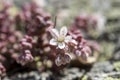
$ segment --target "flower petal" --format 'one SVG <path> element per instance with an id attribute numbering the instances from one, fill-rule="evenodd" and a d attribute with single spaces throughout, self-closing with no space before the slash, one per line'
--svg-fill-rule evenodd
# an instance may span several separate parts
<path id="1" fill-rule="evenodd" d="M 59 66 L 62 64 L 61 61 L 60 56 L 58 56 L 56 60 L 55 58 L 55 63 L 58 67 Z"/>
<path id="2" fill-rule="evenodd" d="M 61 62 L 64 66 L 66 63 L 66 61 L 63 55 L 61 61 Z"/>
<path id="3" fill-rule="evenodd" d="M 71 59 L 72 59 L 70 55 L 69 54 L 65 54 L 64 57 L 64 59 L 66 63 L 70 63 Z"/>
<path id="4" fill-rule="evenodd" d="M 65 43 L 64 42 L 62 43 L 58 43 L 58 48 L 62 49 L 65 48 Z"/>
<path id="5" fill-rule="evenodd" d="M 49 43 L 51 44 L 49 45 L 57 45 L 57 40 L 53 38 L 52 38 Z"/>
<path id="6" fill-rule="evenodd" d="M 60 35 L 66 36 L 67 34 L 67 29 L 64 25 L 64 27 L 62 27 L 60 31 Z"/>
<path id="7" fill-rule="evenodd" d="M 56 40 L 58 36 L 59 38 L 59 34 L 58 30 L 54 29 L 51 29 L 51 32 L 50 32 L 52 36 L 53 36 Z"/>
<path id="8" fill-rule="evenodd" d="M 66 36 L 65 39 L 66 44 L 67 43 L 72 40 L 72 37 L 70 36 Z"/>

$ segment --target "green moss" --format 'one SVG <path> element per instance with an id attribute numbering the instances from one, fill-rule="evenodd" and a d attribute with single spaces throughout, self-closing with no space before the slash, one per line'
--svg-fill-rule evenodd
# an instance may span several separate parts
<path id="1" fill-rule="evenodd" d="M 82 79 L 80 80 L 87 80 L 88 76 L 84 75 Z"/>
<path id="2" fill-rule="evenodd" d="M 38 56 L 34 58 L 34 61 L 39 61 L 40 60 L 40 56 L 39 58 Z"/>
<path id="3" fill-rule="evenodd" d="M 120 71 L 120 61 L 116 61 L 118 62 L 113 63 L 115 70 Z"/>
<path id="4" fill-rule="evenodd" d="M 120 80 L 120 78 L 117 78 L 107 77 L 103 80 Z"/>
<path id="5" fill-rule="evenodd" d="M 105 42 L 101 42 L 100 44 L 101 48 L 101 52 L 98 60 L 101 61 L 105 61 L 111 58 L 112 56 L 115 45 L 115 44 L 111 42 L 112 43 L 108 42 L 110 43 L 103 41 Z"/>

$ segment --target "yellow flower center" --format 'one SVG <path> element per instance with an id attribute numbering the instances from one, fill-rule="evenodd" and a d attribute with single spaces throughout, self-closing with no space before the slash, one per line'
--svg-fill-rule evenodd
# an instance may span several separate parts
<path id="1" fill-rule="evenodd" d="M 64 42 L 64 38 L 66 37 L 63 36 L 59 36 L 61 37 L 58 37 L 57 41 L 60 42 Z"/>

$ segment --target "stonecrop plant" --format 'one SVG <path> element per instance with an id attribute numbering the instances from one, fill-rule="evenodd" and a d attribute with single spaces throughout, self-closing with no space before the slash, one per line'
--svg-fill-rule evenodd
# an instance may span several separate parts
<path id="1" fill-rule="evenodd" d="M 77 57 L 81 57 L 80 56 L 84 58 L 82 59 L 86 59 L 89 55 L 91 52 L 90 48 L 88 47 L 82 39 L 81 35 L 78 36 L 73 33 L 72 32 L 67 30 L 67 27 L 63 26 L 60 30 L 60 32 L 59 32 L 55 29 L 54 28 L 50 30 L 49 30 L 53 38 L 50 40 L 50 45 L 55 46 L 56 48 L 57 53 L 56 51 L 57 56 L 55 60 L 55 62 L 57 66 L 64 65 L 68 63 L 70 63 L 71 59 L 72 61 L 72 55 L 70 54 L 73 54 L 77 56 Z M 76 39 L 71 36 L 75 35 L 73 36 L 77 38 Z"/>

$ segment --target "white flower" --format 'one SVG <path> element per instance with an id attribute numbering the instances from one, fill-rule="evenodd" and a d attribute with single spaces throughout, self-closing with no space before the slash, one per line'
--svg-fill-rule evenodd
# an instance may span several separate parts
<path id="1" fill-rule="evenodd" d="M 67 34 L 67 28 L 66 27 L 62 27 L 60 30 L 60 32 L 59 32 L 55 29 L 51 29 L 51 34 L 53 37 L 50 41 L 50 45 L 59 46 L 57 47 L 61 49 L 65 48 L 66 45 L 64 45 L 72 40 L 72 37 L 70 36 L 66 36 Z"/>

